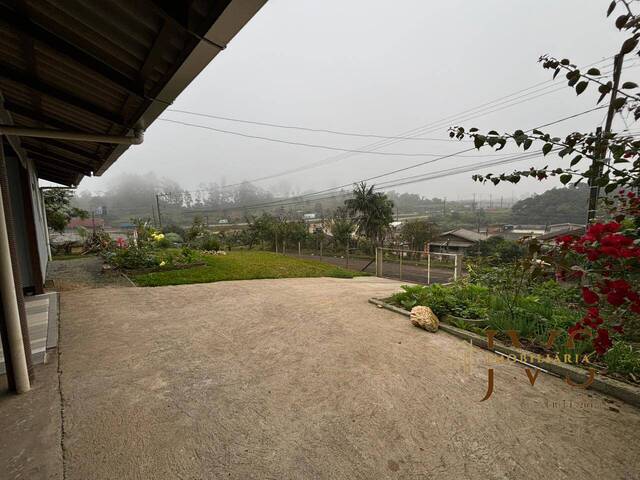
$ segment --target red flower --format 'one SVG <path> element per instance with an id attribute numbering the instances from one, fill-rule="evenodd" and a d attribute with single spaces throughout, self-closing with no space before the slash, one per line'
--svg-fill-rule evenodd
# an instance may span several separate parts
<path id="1" fill-rule="evenodd" d="M 610 338 L 609 333 L 606 329 L 602 328 L 598 328 L 596 337 L 594 340 L 594 347 L 597 353 L 603 354 L 612 346 L 612 342 Z"/>
<path id="2" fill-rule="evenodd" d="M 574 325 L 568 328 L 568 335 L 576 340 L 580 340 L 584 337 L 582 333 L 577 333 L 584 329 L 583 328 L 583 323 L 579 322 Z"/>
<path id="3" fill-rule="evenodd" d="M 611 305 L 618 306 L 622 305 L 624 302 L 625 298 L 624 294 L 617 290 L 616 290 L 609 292 L 607 295 L 607 300 Z"/>
<path id="4" fill-rule="evenodd" d="M 583 299 L 586 304 L 594 304 L 598 303 L 599 299 L 599 296 L 594 292 L 587 287 L 582 287 L 582 293 Z"/>
<path id="5" fill-rule="evenodd" d="M 571 235 L 562 235 L 564 236 L 557 237 L 555 240 L 556 243 L 561 245 L 562 246 L 568 246 L 575 241 L 575 237 Z"/>

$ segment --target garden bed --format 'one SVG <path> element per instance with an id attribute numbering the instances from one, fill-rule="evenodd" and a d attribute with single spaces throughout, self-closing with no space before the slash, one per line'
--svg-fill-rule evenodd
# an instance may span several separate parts
<path id="1" fill-rule="evenodd" d="M 621 381 L 615 378 L 611 378 L 601 375 L 595 377 L 589 388 L 621 400 L 640 408 L 640 386 Z M 535 363 L 535 368 L 562 378 L 568 378 L 577 384 L 587 382 L 588 372 L 583 368 L 561 362 L 549 361 L 544 359 Z M 448 333 L 470 342 L 475 346 L 489 350 L 489 347 L 486 336 L 453 326 L 445 323 L 440 323 L 440 329 Z M 494 341 L 493 347 L 490 351 L 496 352 L 522 363 L 520 359 L 529 357 L 534 352 L 504 344 L 499 341 Z M 369 302 L 377 306 L 400 314 L 406 317 L 410 317 L 410 311 L 372 297 Z"/>
<path id="2" fill-rule="evenodd" d="M 594 351 L 590 338 L 574 339 L 574 348 L 570 348 L 569 329 L 584 316 L 574 301 L 578 294 L 573 286 L 560 286 L 555 280 L 535 283 L 515 294 L 511 291 L 461 281 L 448 286 L 433 285 L 428 287 L 420 286 L 403 286 L 403 291 L 382 301 L 408 314 L 414 306 L 421 305 L 430 307 L 443 323 L 481 336 L 486 339 L 486 331 L 494 331 L 496 340 L 511 344 L 510 331 L 517 332 L 522 349 L 537 355 L 552 356 L 578 355 L 584 364 L 576 364 L 583 369 L 594 368 L 601 374 L 639 387 L 640 354 L 628 339 L 620 338 L 611 350 L 600 356 Z M 548 341 L 553 332 L 558 332 L 556 340 L 549 346 Z"/>

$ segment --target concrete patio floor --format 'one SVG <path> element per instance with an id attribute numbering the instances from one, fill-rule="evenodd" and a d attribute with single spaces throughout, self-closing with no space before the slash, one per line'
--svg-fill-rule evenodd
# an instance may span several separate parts
<path id="1" fill-rule="evenodd" d="M 429 334 L 412 326 L 405 318 L 366 303 L 371 296 L 385 296 L 397 290 L 400 282 L 367 277 L 349 280 L 324 278 L 244 281 L 156 288 L 101 288 L 61 293 L 60 379 L 64 417 L 61 443 L 49 447 L 56 452 L 63 445 L 64 479 L 368 479 L 635 479 L 640 478 L 640 410 L 599 394 L 568 387 L 562 380 L 541 374 L 533 388 L 518 365 L 497 368 L 494 397 L 480 404 L 486 389 L 486 367 L 477 365 L 465 372 L 463 358 L 469 347 L 462 341 L 443 332 Z M 483 351 L 474 349 L 471 357 L 479 361 Z"/>

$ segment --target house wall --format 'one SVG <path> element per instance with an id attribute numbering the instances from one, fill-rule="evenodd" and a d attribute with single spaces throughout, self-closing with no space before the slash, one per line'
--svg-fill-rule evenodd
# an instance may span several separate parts
<path id="1" fill-rule="evenodd" d="M 19 159 L 15 156 L 8 154 L 5 157 L 9 188 L 9 192 L 14 221 L 14 229 L 18 261 L 20 272 L 20 277 L 24 288 L 33 287 L 35 284 L 31 267 L 31 261 L 29 247 L 29 242 L 25 217 L 25 206 L 23 200 L 21 174 L 20 170 L 22 166 Z"/>
<path id="2" fill-rule="evenodd" d="M 37 178 L 31 163 L 27 164 L 26 171 L 19 158 L 8 151 L 5 157 L 11 203 L 14 218 L 17 254 L 23 288 L 30 288 L 40 292 L 41 287 L 40 280 L 45 278 L 48 259 L 48 243 L 44 207 L 38 187 Z M 31 199 L 34 225 L 30 229 L 26 222 L 31 218 L 26 209 L 31 207 L 25 200 L 28 195 Z M 37 267 L 40 271 L 39 278 L 34 275 L 34 255 L 37 260 Z M 34 235 L 37 248 L 33 251 L 33 240 L 29 235 Z M 26 174 L 27 182 L 23 180 Z"/>
<path id="3" fill-rule="evenodd" d="M 33 213 L 36 235 L 37 247 L 39 258 L 40 269 L 42 274 L 42 279 L 46 279 L 46 273 L 48 262 L 50 256 L 49 245 L 49 238 L 43 197 L 41 193 L 35 168 L 29 160 L 28 176 L 33 208 Z"/>

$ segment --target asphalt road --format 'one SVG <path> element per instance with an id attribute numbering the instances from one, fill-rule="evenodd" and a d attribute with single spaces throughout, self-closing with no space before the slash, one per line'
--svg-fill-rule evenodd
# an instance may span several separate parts
<path id="1" fill-rule="evenodd" d="M 402 275 L 400 275 L 400 267 L 399 262 L 395 262 L 385 261 L 383 265 L 383 277 L 415 283 L 422 284 L 428 284 L 427 268 L 423 265 L 416 265 L 407 261 L 403 261 L 402 270 Z M 350 258 L 348 268 L 345 258 L 330 256 L 324 256 L 303 254 L 299 256 L 295 253 L 288 254 L 289 256 L 320 261 L 356 271 L 360 271 L 370 263 L 364 271 L 375 275 L 375 262 L 371 262 L 372 259 Z M 453 281 L 453 268 L 449 269 L 445 268 L 432 268 L 430 282 L 433 283 L 447 283 Z"/>

